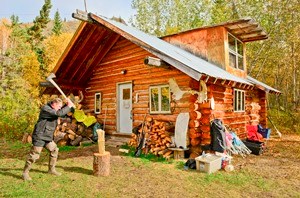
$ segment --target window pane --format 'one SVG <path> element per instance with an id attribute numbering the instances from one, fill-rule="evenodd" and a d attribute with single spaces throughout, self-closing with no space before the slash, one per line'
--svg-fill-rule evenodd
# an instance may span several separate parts
<path id="1" fill-rule="evenodd" d="M 234 94 L 234 109 L 236 112 L 237 108 L 237 92 L 235 89 Z"/>
<path id="2" fill-rule="evenodd" d="M 244 94 L 244 92 L 241 92 L 241 107 L 242 105 L 241 110 L 244 111 L 245 109 L 245 104 L 244 97 L 245 99 Z"/>
<path id="3" fill-rule="evenodd" d="M 123 89 L 123 100 L 129 100 L 130 98 L 130 90 L 132 89 L 129 88 L 127 89 Z"/>
<path id="4" fill-rule="evenodd" d="M 237 53 L 242 56 L 243 56 L 243 44 L 239 41 L 237 39 Z"/>
<path id="5" fill-rule="evenodd" d="M 161 90 L 162 97 L 161 102 L 161 106 L 162 104 L 161 109 L 163 111 L 170 111 L 170 94 L 169 87 L 162 87 Z"/>
<path id="6" fill-rule="evenodd" d="M 229 54 L 229 64 L 231 67 L 236 68 L 236 56 L 234 54 L 230 53 Z"/>
<path id="7" fill-rule="evenodd" d="M 101 94 L 100 93 L 96 93 L 95 96 L 95 103 L 93 104 L 95 104 L 94 108 L 94 112 L 96 113 L 100 113 L 101 109 Z"/>
<path id="8" fill-rule="evenodd" d="M 240 57 L 239 55 L 238 60 L 238 68 L 242 70 L 244 70 L 243 61 L 243 57 Z"/>
<path id="9" fill-rule="evenodd" d="M 237 95 L 238 98 L 237 105 L 238 106 L 237 109 L 239 112 L 241 109 L 241 93 L 239 90 L 237 93 L 238 97 Z"/>
<path id="10" fill-rule="evenodd" d="M 245 111 L 245 92 L 241 90 L 234 90 L 234 101 L 233 104 L 234 102 L 233 107 L 234 105 L 234 111 Z"/>
<path id="11" fill-rule="evenodd" d="M 151 111 L 159 111 L 158 106 L 158 95 L 159 97 L 158 92 L 158 88 L 151 88 Z"/>
<path id="12" fill-rule="evenodd" d="M 235 41 L 236 39 L 232 36 L 229 34 L 228 35 L 228 39 L 229 49 L 234 50 L 232 51 L 236 51 L 235 45 L 236 47 Z"/>

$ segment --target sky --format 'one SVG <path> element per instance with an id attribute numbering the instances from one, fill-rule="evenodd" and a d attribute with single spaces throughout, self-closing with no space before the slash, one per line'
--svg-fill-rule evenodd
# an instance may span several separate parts
<path id="1" fill-rule="evenodd" d="M 72 13 L 76 12 L 76 8 L 85 11 L 85 1 L 86 3 L 87 12 L 92 12 L 92 13 L 110 18 L 113 16 L 118 17 L 122 17 L 128 23 L 129 18 L 134 15 L 135 11 L 131 7 L 131 0 L 71 0 L 51 0 L 52 7 L 50 14 L 50 18 L 53 19 L 56 11 L 58 10 L 60 15 L 63 20 L 73 20 Z M 39 16 L 39 12 L 44 4 L 44 0 L 0 0 L 0 18 L 10 18 L 13 14 L 19 17 L 19 22 L 32 22 L 36 16 Z"/>

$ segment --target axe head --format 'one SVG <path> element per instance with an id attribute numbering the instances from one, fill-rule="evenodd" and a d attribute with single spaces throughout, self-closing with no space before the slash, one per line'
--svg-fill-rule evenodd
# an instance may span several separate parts
<path id="1" fill-rule="evenodd" d="M 56 75 L 54 73 L 50 73 L 50 75 L 45 79 L 48 81 L 53 80 L 51 79 L 56 78 Z"/>

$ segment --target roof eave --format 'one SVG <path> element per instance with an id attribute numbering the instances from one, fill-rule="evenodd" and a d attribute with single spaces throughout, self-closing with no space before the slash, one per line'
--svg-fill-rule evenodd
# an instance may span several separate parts
<path id="1" fill-rule="evenodd" d="M 250 76 L 247 76 L 247 80 L 255 85 L 257 88 L 262 90 L 268 93 L 271 93 L 276 95 L 280 95 L 281 93 L 280 91 L 267 85 L 264 83 L 257 80 Z"/>

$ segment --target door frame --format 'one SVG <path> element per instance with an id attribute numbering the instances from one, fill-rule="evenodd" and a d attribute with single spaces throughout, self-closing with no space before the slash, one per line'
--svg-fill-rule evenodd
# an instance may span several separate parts
<path id="1" fill-rule="evenodd" d="M 131 111 L 132 109 L 133 101 L 132 103 L 133 95 L 133 81 L 131 80 L 132 81 L 128 81 L 120 82 L 116 83 L 116 112 L 117 110 L 116 114 L 117 116 L 116 118 L 117 128 L 116 132 L 120 134 L 131 134 L 129 133 L 121 133 L 120 130 L 120 120 L 119 103 L 119 86 L 123 84 L 129 84 L 130 82 L 131 86 Z M 132 125 L 133 123 L 133 116 L 132 118 Z"/>

